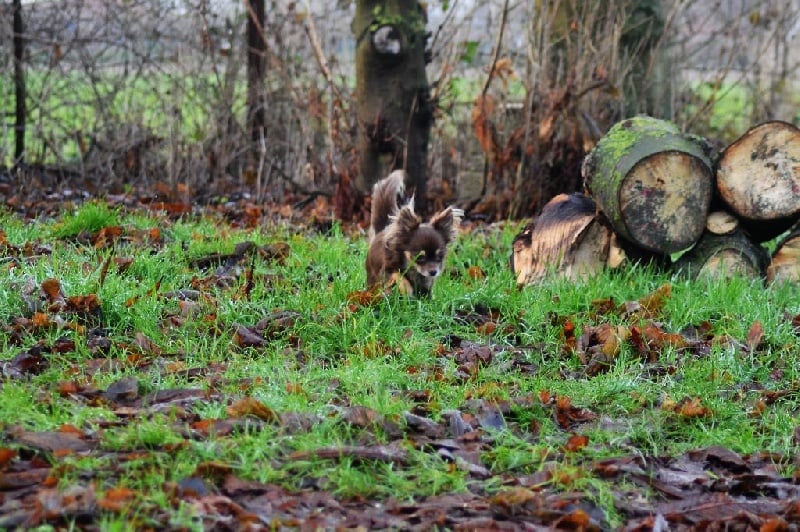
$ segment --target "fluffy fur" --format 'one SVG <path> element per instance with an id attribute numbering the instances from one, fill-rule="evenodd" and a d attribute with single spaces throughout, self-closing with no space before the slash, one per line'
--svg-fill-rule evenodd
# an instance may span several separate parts
<path id="1" fill-rule="evenodd" d="M 405 294 L 425 297 L 429 296 L 435 280 L 442 272 L 448 245 L 455 239 L 462 211 L 449 207 L 435 214 L 428 222 L 424 222 L 414 211 L 413 198 L 403 205 L 399 205 L 398 198 L 402 198 L 405 188 L 406 173 L 399 169 L 377 183 L 373 188 L 369 249 L 366 261 L 367 281 L 370 288 L 393 283 Z"/>

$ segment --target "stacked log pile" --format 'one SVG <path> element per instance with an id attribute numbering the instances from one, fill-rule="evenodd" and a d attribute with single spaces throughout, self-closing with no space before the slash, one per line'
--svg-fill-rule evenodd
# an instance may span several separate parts
<path id="1" fill-rule="evenodd" d="M 520 286 L 541 281 L 550 272 L 573 279 L 632 261 L 655 262 L 694 277 L 701 275 L 762 277 L 770 282 L 781 281 L 800 282 L 800 129 L 783 121 L 769 121 L 754 127 L 719 153 L 703 138 L 682 132 L 674 123 L 640 115 L 614 125 L 587 156 L 582 169 L 586 194 L 560 195 L 549 202 L 542 211 L 514 240 L 511 263 Z M 771 256 L 763 244 L 782 235 Z"/>

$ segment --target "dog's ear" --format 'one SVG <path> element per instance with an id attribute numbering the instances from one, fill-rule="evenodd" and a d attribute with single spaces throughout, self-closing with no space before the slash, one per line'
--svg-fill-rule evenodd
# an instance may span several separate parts
<path id="1" fill-rule="evenodd" d="M 418 228 L 422 221 L 420 217 L 413 211 L 413 207 L 406 205 L 400 209 L 396 215 L 392 217 L 392 223 L 387 227 L 386 240 L 387 246 L 394 246 L 405 242 L 409 239 L 411 234 Z"/>
<path id="2" fill-rule="evenodd" d="M 449 207 L 434 215 L 431 219 L 429 223 L 448 243 L 454 240 L 457 235 L 457 225 L 461 219 L 462 210 Z"/>
<path id="3" fill-rule="evenodd" d="M 399 231 L 408 234 L 416 230 L 421 222 L 420 217 L 413 211 L 413 203 L 402 207 L 396 216 L 394 223 L 397 225 Z"/>

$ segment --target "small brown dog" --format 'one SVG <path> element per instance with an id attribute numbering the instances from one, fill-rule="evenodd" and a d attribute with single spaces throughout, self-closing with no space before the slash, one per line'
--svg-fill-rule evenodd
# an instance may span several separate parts
<path id="1" fill-rule="evenodd" d="M 413 197 L 400 208 L 398 198 L 404 194 L 406 173 L 402 170 L 397 170 L 376 184 L 373 189 L 369 248 L 366 261 L 367 282 L 370 289 L 386 284 L 396 284 L 402 294 L 429 297 L 435 279 L 442 273 L 447 247 L 457 236 L 457 225 L 464 211 L 449 207 L 436 214 L 426 223 L 414 212 Z"/>

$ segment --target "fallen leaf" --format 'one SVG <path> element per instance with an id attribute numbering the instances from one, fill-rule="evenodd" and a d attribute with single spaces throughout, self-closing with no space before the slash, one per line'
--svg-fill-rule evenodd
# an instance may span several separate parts
<path id="1" fill-rule="evenodd" d="M 103 496 L 97 499 L 97 505 L 102 509 L 115 512 L 123 512 L 136 500 L 136 492 L 130 489 L 117 487 L 107 490 Z"/>
<path id="2" fill-rule="evenodd" d="M 588 436 L 575 434 L 572 434 L 567 441 L 564 447 L 565 451 L 570 452 L 577 452 L 581 450 L 587 446 L 589 442 Z"/>
<path id="3" fill-rule="evenodd" d="M 764 332 L 763 325 L 759 321 L 755 321 L 751 326 L 748 332 L 746 342 L 745 342 L 749 352 L 753 352 L 758 348 L 762 341 L 764 336 Z"/>
<path id="4" fill-rule="evenodd" d="M 252 416 L 267 422 L 274 423 L 280 421 L 280 417 L 276 412 L 253 397 L 247 396 L 228 406 L 226 410 L 229 416 L 236 418 L 248 416 Z"/>

